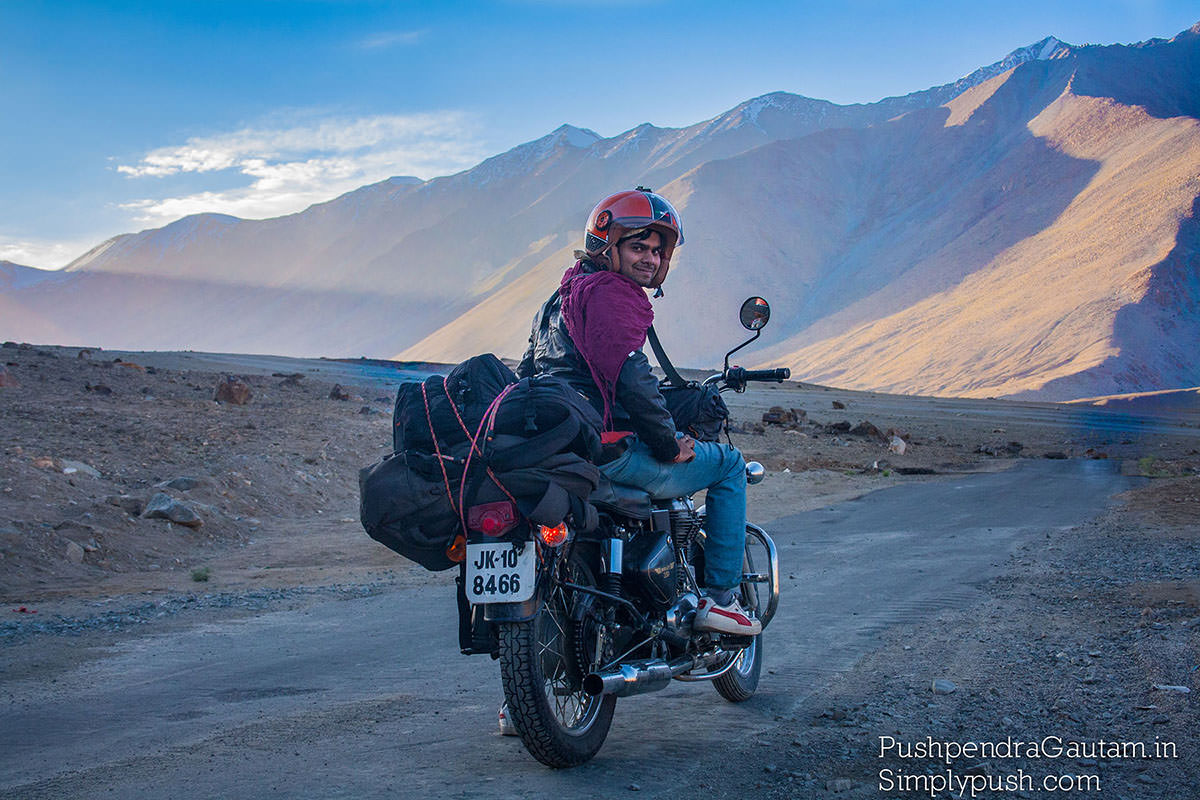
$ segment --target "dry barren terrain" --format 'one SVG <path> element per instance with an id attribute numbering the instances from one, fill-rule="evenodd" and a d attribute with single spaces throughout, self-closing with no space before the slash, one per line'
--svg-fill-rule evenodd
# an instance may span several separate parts
<path id="1" fill-rule="evenodd" d="M 936 772 L 936 762 L 877 758 L 879 736 L 989 739 L 1008 735 L 1117 736 L 1170 740 L 1180 749 L 1177 760 L 1080 759 L 1051 766 L 1104 775 L 1107 797 L 1176 798 L 1197 779 L 1200 589 L 1196 537 L 1200 527 L 1200 415 L 1188 408 L 1145 414 L 1128 401 L 1113 408 L 889 396 L 788 383 L 733 397 L 735 444 L 768 467 L 768 479 L 751 492 L 751 516 L 765 523 L 884 488 L 1007 468 L 1023 459 L 1094 459 L 1146 479 L 1101 517 L 1014 556 L 976 604 L 886 632 L 873 653 L 816 687 L 799 714 L 778 717 L 767 747 L 754 751 L 754 762 L 699 784 L 717 796 L 742 796 L 746 786 L 782 797 L 878 797 L 877 774 L 882 767 Z M 103 647 L 132 637 L 281 608 L 445 582 L 405 563 L 366 537 L 357 523 L 356 470 L 389 450 L 391 398 L 402 374 L 365 364 L 174 353 L 119 353 L 7 343 L 0 352 L 7 385 L 0 386 L 0 635 L 6 643 L 0 665 L 6 680 L 52 677 L 105 654 Z M 1047 763 L 970 761 L 953 767 L 988 774 L 1047 771 Z M 245 404 L 216 401 L 217 386 L 231 377 L 224 364 L 252 394 Z M 931 691 L 933 680 L 950 681 L 951 693 Z"/>

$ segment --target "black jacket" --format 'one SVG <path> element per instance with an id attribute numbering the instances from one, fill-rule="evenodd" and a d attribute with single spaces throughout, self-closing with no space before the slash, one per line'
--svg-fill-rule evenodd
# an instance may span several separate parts
<path id="1" fill-rule="evenodd" d="M 618 377 L 612 414 L 613 430 L 633 430 L 660 461 L 671 461 L 679 453 L 675 438 L 675 426 L 644 353 L 640 349 L 632 352 L 624 363 Z M 584 395 L 602 415 L 603 400 L 587 366 L 568 333 L 562 316 L 559 292 L 555 291 L 535 316 L 527 350 L 517 370 L 520 377 L 549 373 L 565 380 Z M 600 269 L 589 262 L 583 262 L 588 272 Z"/>

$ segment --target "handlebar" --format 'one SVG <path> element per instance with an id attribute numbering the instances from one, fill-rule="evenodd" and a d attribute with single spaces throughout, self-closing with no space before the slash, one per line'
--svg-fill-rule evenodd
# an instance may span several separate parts
<path id="1" fill-rule="evenodd" d="M 790 369 L 786 368 L 759 370 L 748 370 L 741 367 L 735 366 L 727 369 L 725 373 L 712 376 L 704 383 L 711 383 L 723 381 L 725 386 L 722 391 L 727 388 L 739 393 L 744 391 L 747 383 L 751 381 L 774 382 L 782 382 L 790 377 Z"/>
<path id="2" fill-rule="evenodd" d="M 740 380 L 745 381 L 753 381 L 782 382 L 790 377 L 790 369 L 786 368 L 769 369 L 761 370 L 745 370 L 738 367 L 734 367 L 729 371 L 740 370 Z"/>

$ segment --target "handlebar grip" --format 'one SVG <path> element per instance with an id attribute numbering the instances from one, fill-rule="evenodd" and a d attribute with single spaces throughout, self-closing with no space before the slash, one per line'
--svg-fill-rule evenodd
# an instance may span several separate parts
<path id="1" fill-rule="evenodd" d="M 754 370 L 743 370 L 742 379 L 746 381 L 757 381 L 780 382 L 790 378 L 790 368 L 776 368 L 778 369 Z"/>

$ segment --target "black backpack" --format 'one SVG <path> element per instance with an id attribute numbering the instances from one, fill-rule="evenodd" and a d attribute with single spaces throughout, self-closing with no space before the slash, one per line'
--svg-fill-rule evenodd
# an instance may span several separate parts
<path id="1" fill-rule="evenodd" d="M 422 452 L 434 452 L 433 434 L 438 437 L 439 445 L 445 450 L 464 451 L 469 437 L 474 435 L 488 407 L 507 385 L 517 383 L 517 376 L 492 353 L 471 357 L 457 366 L 446 376 L 434 375 L 422 382 L 405 382 L 399 387 L 393 413 L 393 451 L 415 450 Z M 469 433 L 464 432 L 464 424 Z"/>

